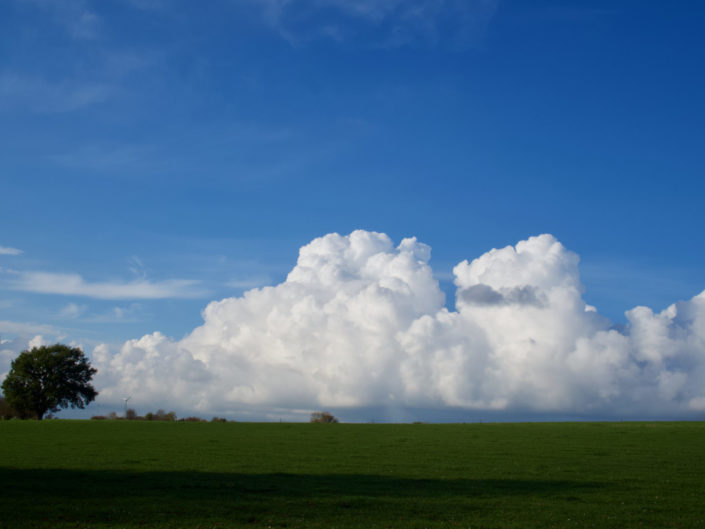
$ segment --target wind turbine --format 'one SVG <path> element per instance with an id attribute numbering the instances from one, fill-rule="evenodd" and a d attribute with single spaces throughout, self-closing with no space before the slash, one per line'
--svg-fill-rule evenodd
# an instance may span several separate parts
<path id="1" fill-rule="evenodd" d="M 124 415 L 126 418 L 127 414 L 127 403 L 131 398 L 132 397 L 131 395 L 127 397 L 122 399 L 124 402 L 124 411 L 125 413 Z"/>

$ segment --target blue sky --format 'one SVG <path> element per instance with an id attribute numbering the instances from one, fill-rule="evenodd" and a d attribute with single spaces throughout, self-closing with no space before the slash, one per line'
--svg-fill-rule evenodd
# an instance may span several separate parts
<path id="1" fill-rule="evenodd" d="M 386 233 L 396 243 L 411 235 L 432 247 L 432 268 L 453 308 L 452 268 L 459 262 L 546 232 L 580 256 L 584 299 L 617 324 L 625 322 L 624 311 L 643 304 L 657 311 L 705 289 L 705 251 L 702 243 L 705 127 L 705 7 L 697 2 L 678 3 L 617 1 L 553 2 L 422 0 L 215 0 L 209 3 L 161 0 L 4 0 L 0 7 L 0 333 L 7 338 L 40 334 L 77 342 L 89 349 L 102 342 L 115 344 L 156 331 L 180 339 L 203 321 L 200 313 L 209 301 L 239 295 L 250 288 L 282 282 L 295 263 L 299 248 L 318 236 L 362 229 Z"/>

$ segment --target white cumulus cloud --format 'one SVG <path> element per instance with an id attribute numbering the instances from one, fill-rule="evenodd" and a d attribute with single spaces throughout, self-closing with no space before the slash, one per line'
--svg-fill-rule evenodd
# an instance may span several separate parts
<path id="1" fill-rule="evenodd" d="M 248 408 L 269 409 L 371 408 L 446 409 L 628 417 L 632 416 L 683 415 L 705 410 L 705 292 L 657 313 L 643 306 L 627 312 L 628 325 L 621 332 L 583 300 L 577 257 L 551 235 L 542 235 L 459 264 L 453 269 L 457 291 L 455 311 L 445 308 L 445 300 L 429 264 L 430 248 L 411 237 L 396 245 L 384 234 L 356 230 L 348 236 L 328 234 L 301 248 L 297 264 L 282 284 L 249 290 L 241 296 L 211 302 L 203 312 L 204 323 L 180 341 L 156 333 L 125 343 L 118 352 L 101 345 L 93 354 L 102 401 L 118 403 L 122 395 L 133 394 L 152 405 L 211 413 L 231 413 Z"/>

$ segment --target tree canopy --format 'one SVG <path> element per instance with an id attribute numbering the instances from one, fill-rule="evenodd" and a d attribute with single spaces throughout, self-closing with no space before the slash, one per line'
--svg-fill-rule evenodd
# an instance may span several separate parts
<path id="1" fill-rule="evenodd" d="M 41 420 L 47 412 L 55 412 L 65 407 L 83 408 L 95 399 L 98 394 L 90 382 L 97 370 L 91 366 L 81 349 L 59 344 L 49 346 L 36 347 L 24 351 L 12 362 L 10 372 L 1 385 L 7 404 L 24 417 L 34 417 Z"/>
<path id="2" fill-rule="evenodd" d="M 333 415 L 326 411 L 321 412 L 314 412 L 311 414 L 310 423 L 338 423 L 338 419 Z"/>
<path id="3" fill-rule="evenodd" d="M 10 419 L 15 418 L 20 416 L 12 407 L 11 408 L 4 397 L 0 395 L 0 419 Z"/>

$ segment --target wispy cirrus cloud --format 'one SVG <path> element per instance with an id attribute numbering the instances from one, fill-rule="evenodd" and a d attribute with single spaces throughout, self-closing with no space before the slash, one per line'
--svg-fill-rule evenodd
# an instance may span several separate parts
<path id="1" fill-rule="evenodd" d="M 126 306 L 116 306 L 106 311 L 95 314 L 89 313 L 89 307 L 84 304 L 78 304 L 72 302 L 63 307 L 57 314 L 57 318 L 64 320 L 71 320 L 88 323 L 132 323 L 139 320 L 139 316 L 142 311 L 143 307 L 140 303 L 131 303 Z"/>
<path id="2" fill-rule="evenodd" d="M 162 174 L 168 169 L 170 164 L 156 146 L 144 144 L 140 145 L 128 144 L 84 143 L 72 151 L 66 151 L 48 156 L 49 160 L 59 166 L 83 171 L 85 170 L 97 172 L 118 174 L 123 178 L 128 178 L 136 173 L 141 174 L 146 171 L 155 174 Z"/>
<path id="3" fill-rule="evenodd" d="M 114 88 L 107 83 L 96 81 L 65 80 L 51 81 L 37 76 L 33 76 L 15 72 L 5 72 L 0 75 L 0 109 L 21 108 L 26 108 L 39 113 L 57 113 L 68 112 L 106 100 L 114 93 Z"/>
<path id="4" fill-rule="evenodd" d="M 136 71 L 142 71 L 155 57 L 144 49 L 134 50 L 130 47 L 117 46 L 109 39 L 103 39 L 103 20 L 84 0 L 69 0 L 58 2 L 47 0 L 14 0 L 22 8 L 18 18 L 7 22 L 15 27 L 29 26 L 24 31 L 43 35 L 41 39 L 29 39 L 25 44 L 25 53 L 33 53 L 34 60 L 9 60 L 4 62 L 0 71 L 0 110 L 22 111 L 27 110 L 37 113 L 65 113 L 103 102 L 127 91 L 129 75 Z M 22 39 L 22 33 L 15 31 L 14 40 Z M 13 39 L 12 32 L 7 37 Z M 92 40 L 88 46 L 86 40 Z"/>
<path id="5" fill-rule="evenodd" d="M 202 171 L 207 167 L 211 178 L 216 179 L 224 164 L 228 166 L 227 181 L 231 180 L 234 166 L 240 174 L 240 178 L 259 179 L 281 174 L 291 174 L 292 170 L 310 162 L 311 154 L 301 155 L 304 150 L 301 146 L 313 140 L 311 136 L 301 131 L 294 132 L 285 126 L 250 122 L 238 122 L 210 129 L 207 138 L 200 132 L 180 131 L 178 135 L 167 138 L 154 138 L 137 142 L 89 139 L 71 147 L 46 156 L 50 162 L 62 167 L 111 175 L 123 179 L 140 178 L 144 175 L 174 177 L 175 173 Z M 279 148 L 283 154 L 275 160 L 265 156 L 243 156 L 241 153 L 270 152 L 273 147 Z M 330 147 L 319 141 L 316 157 L 326 156 Z M 291 149 L 286 153 L 283 148 Z"/>
<path id="6" fill-rule="evenodd" d="M 102 26 L 102 19 L 90 8 L 85 0 L 63 0 L 60 2 L 49 0 L 16 0 L 20 3 L 27 5 L 31 5 L 39 9 L 50 12 L 56 24 L 60 25 L 68 34 L 71 38 L 79 40 L 92 40 L 100 37 Z"/>
<path id="7" fill-rule="evenodd" d="M 145 11 L 155 11 L 162 10 L 168 7 L 166 0 L 128 0 L 128 3 L 137 9 Z"/>
<path id="8" fill-rule="evenodd" d="M 4 320 L 0 320 L 0 333 L 17 334 L 27 335 L 32 334 L 48 334 L 55 335 L 60 334 L 59 329 L 51 325 L 45 324 L 40 324 L 32 322 L 19 322 Z"/>
<path id="9" fill-rule="evenodd" d="M 64 295 L 116 300 L 127 299 L 197 298 L 207 295 L 206 291 L 200 287 L 200 280 L 174 279 L 154 282 L 143 278 L 127 282 L 123 281 L 102 281 L 92 282 L 84 280 L 80 274 L 68 274 L 34 271 L 30 272 L 15 272 L 16 277 L 8 283 L 8 288 L 21 291 L 38 293 Z"/>
<path id="10" fill-rule="evenodd" d="M 367 46 L 393 48 L 407 45 L 448 43 L 454 46 L 466 45 L 484 33 L 486 27 L 496 11 L 499 0 L 253 0 L 262 7 L 266 22 L 292 44 L 299 45 L 319 39 L 325 39 L 343 42 L 357 41 Z"/>
<path id="11" fill-rule="evenodd" d="M 81 305 L 74 303 L 69 303 L 58 312 L 58 317 L 62 319 L 77 319 L 85 313 L 87 309 L 87 305 Z"/>
<path id="12" fill-rule="evenodd" d="M 22 254 L 24 252 L 21 250 L 16 248 L 0 246 L 0 255 L 9 255 L 14 256 Z"/>

